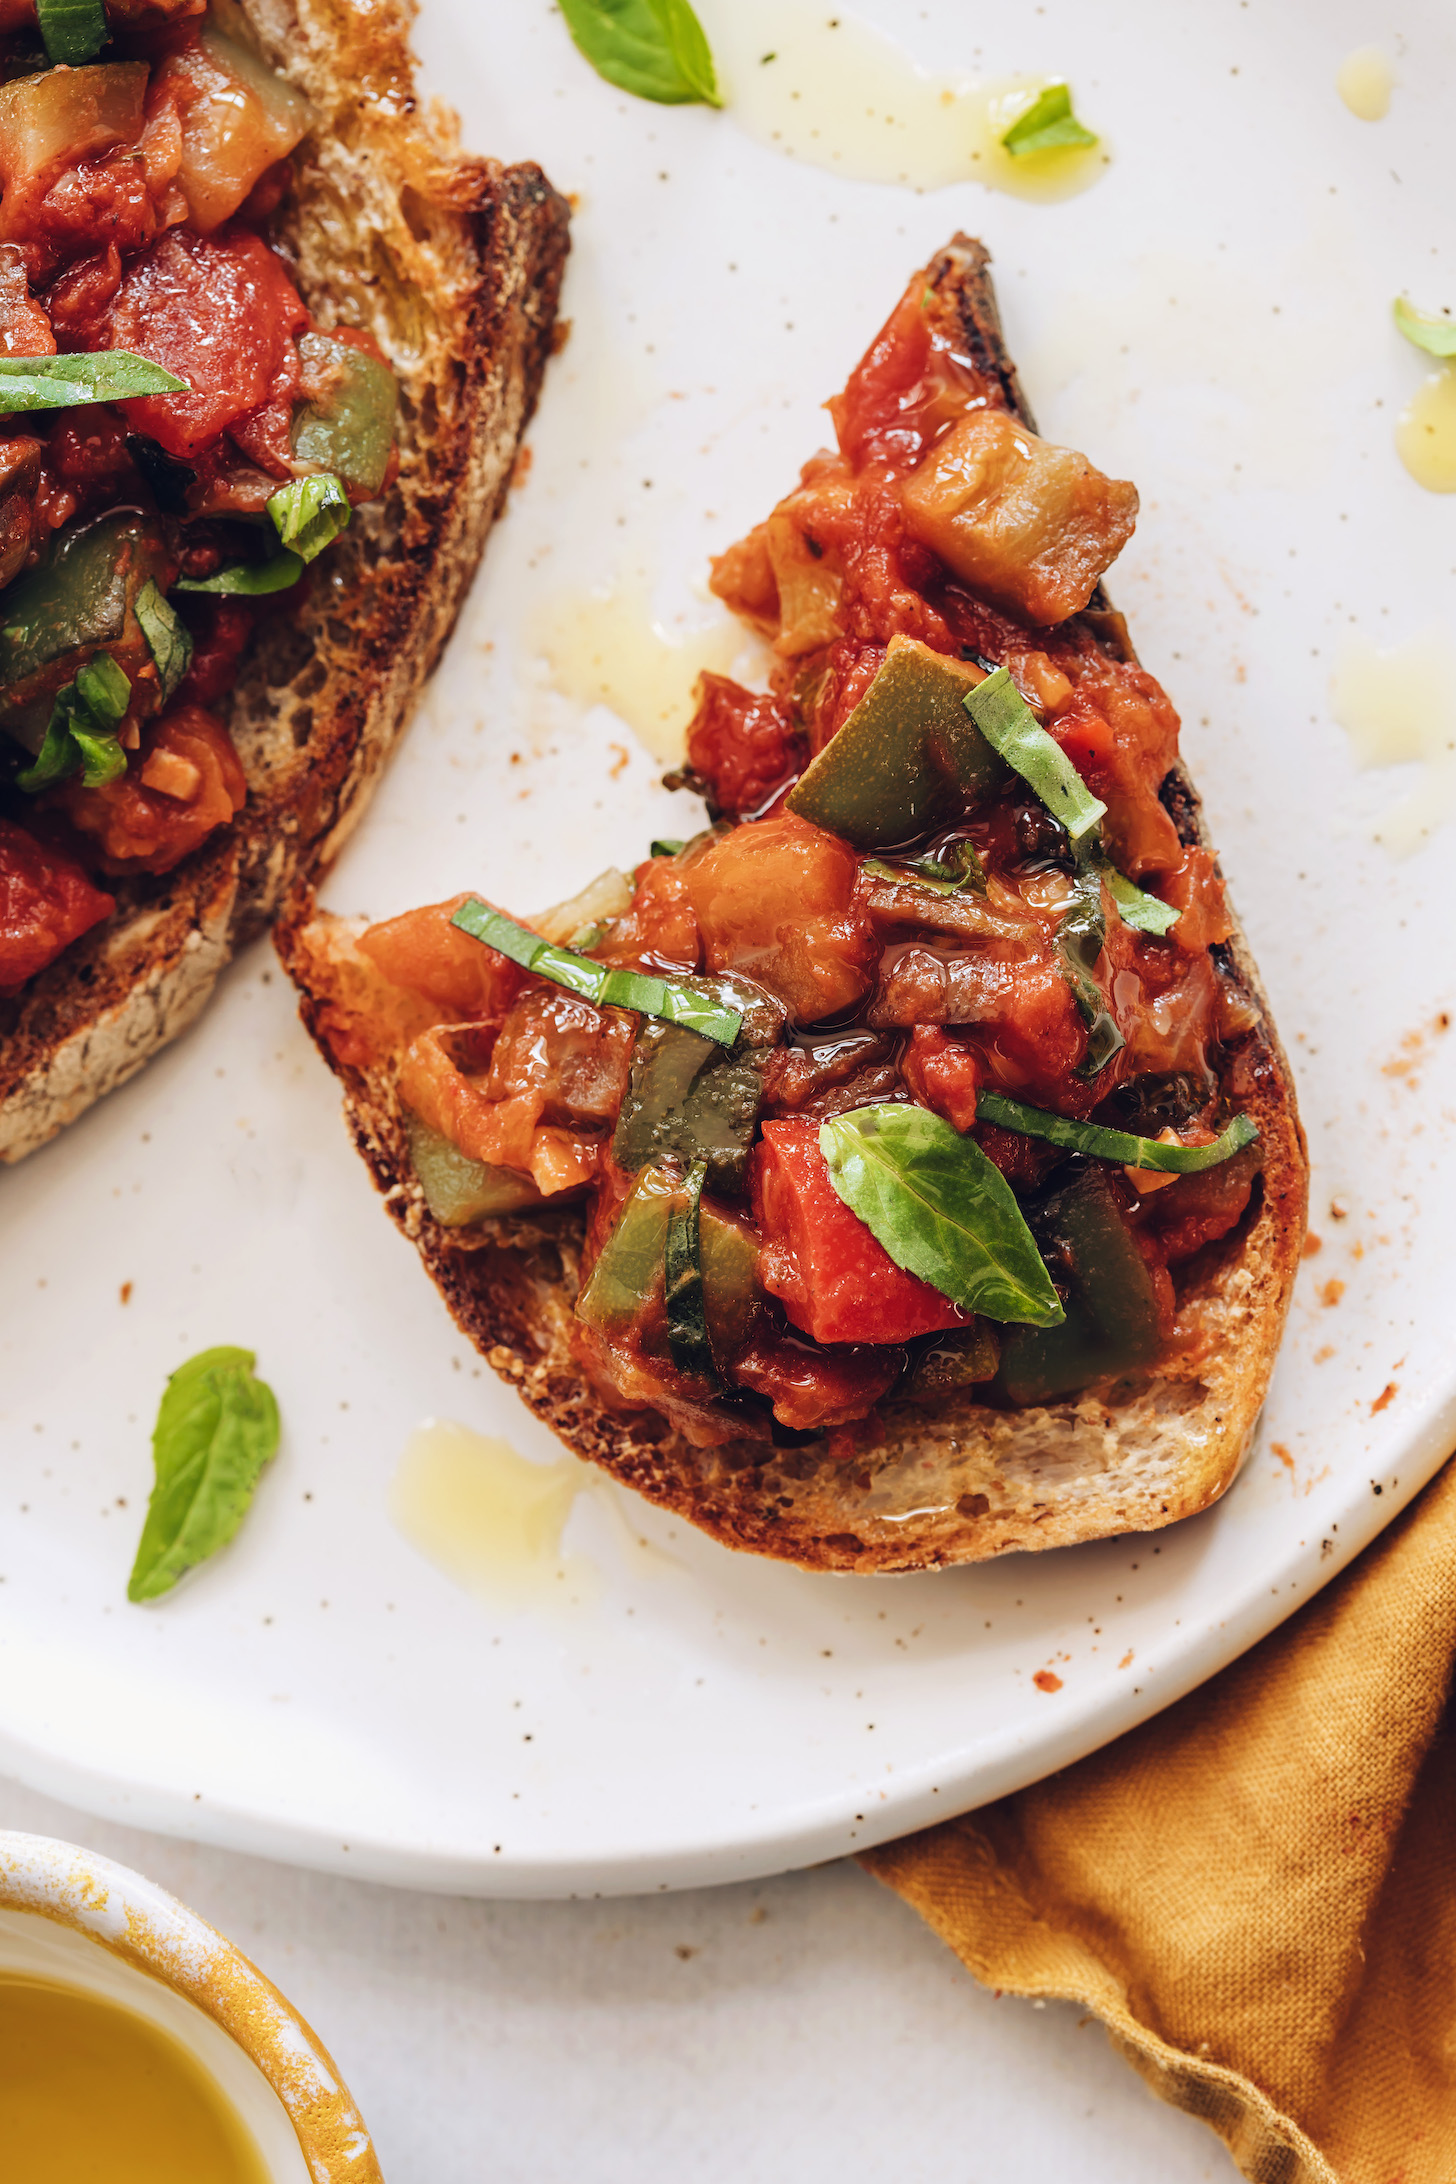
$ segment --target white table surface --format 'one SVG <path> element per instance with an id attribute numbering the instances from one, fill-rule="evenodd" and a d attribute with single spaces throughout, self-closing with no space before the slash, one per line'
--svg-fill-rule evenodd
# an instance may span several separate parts
<path id="1" fill-rule="evenodd" d="M 1072 2006 L 1039 2006 L 986 1994 L 901 1902 L 846 1862 L 761 1883 L 650 1898 L 581 1903 L 492 1902 L 425 1895 L 348 1881 L 105 1823 L 8 1783 L 0 1783 L 0 1825 L 77 1840 L 165 1885 L 234 1939 L 305 2013 L 335 2056 L 373 2133 L 387 2184 L 869 2184 L 1201 2184 L 1235 2179 L 1232 2163 L 1207 2128 L 1162 2106 L 1111 2050 L 1100 2027 Z"/>

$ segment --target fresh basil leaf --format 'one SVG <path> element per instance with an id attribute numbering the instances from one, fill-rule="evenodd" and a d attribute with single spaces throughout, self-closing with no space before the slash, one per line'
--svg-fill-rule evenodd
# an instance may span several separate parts
<path id="1" fill-rule="evenodd" d="M 1392 309 L 1395 323 L 1404 336 L 1421 350 L 1439 357 L 1456 356 L 1456 320 L 1446 315 L 1433 315 L 1419 312 L 1402 297 L 1396 299 Z"/>
<path id="2" fill-rule="evenodd" d="M 87 726 L 73 723 L 71 730 L 72 741 L 80 757 L 82 786 L 86 788 L 98 788 L 119 777 L 126 771 L 126 756 L 115 734 L 100 733 Z"/>
<path id="3" fill-rule="evenodd" d="M 603 79 L 636 96 L 663 104 L 704 103 L 716 107 L 721 105 L 710 49 L 693 9 L 685 0 L 559 0 L 570 33 L 580 52 Z"/>
<path id="4" fill-rule="evenodd" d="M 267 499 L 266 508 L 282 545 L 307 564 L 326 548 L 350 522 L 353 511 L 343 482 L 330 472 L 291 481 Z"/>
<path id="5" fill-rule="evenodd" d="M 57 693 L 40 752 L 31 766 L 15 775 L 16 786 L 30 795 L 80 772 L 85 788 L 101 787 L 125 771 L 126 757 L 113 730 L 125 716 L 131 695 L 131 682 L 108 653 L 99 652 L 79 669 L 74 681 Z"/>
<path id="6" fill-rule="evenodd" d="M 155 1482 L 126 1595 L 133 1603 L 154 1599 L 170 1590 L 186 1572 L 213 1554 L 235 1536 L 264 1468 L 276 1451 L 281 1433 L 278 1407 L 271 1389 L 254 1375 L 254 1352 L 223 1346 L 199 1354 L 173 1372 L 164 1391 L 153 1436 Z"/>
<path id="7" fill-rule="evenodd" d="M 99 652 L 78 670 L 74 683 L 76 694 L 97 723 L 115 726 L 124 718 L 131 696 L 131 681 L 108 652 Z"/>
<path id="8" fill-rule="evenodd" d="M 36 10 L 40 32 L 49 61 L 53 64 L 78 65 L 94 59 L 108 41 L 108 32 L 102 0 L 37 0 Z"/>
<path id="9" fill-rule="evenodd" d="M 146 358 L 127 351 L 101 351 L 37 357 L 0 356 L 0 414 L 62 407 L 189 391 L 189 384 Z"/>
<path id="10" fill-rule="evenodd" d="M 1100 139 L 1079 121 L 1073 113 L 1070 87 L 1063 82 L 1047 85 L 1031 106 L 1023 112 L 1001 138 L 1002 146 L 1015 157 L 1059 149 L 1096 146 Z"/>
<path id="11" fill-rule="evenodd" d="M 1060 746 L 1037 721 L 1003 666 L 965 694 L 963 706 L 989 745 L 1018 773 L 1076 842 L 1101 820 L 1108 807 L 1094 797 Z"/>
<path id="12" fill-rule="evenodd" d="M 680 853 L 686 845 L 684 839 L 672 838 L 658 838 L 653 840 L 650 846 L 650 856 L 654 858 L 665 856 L 674 856 Z"/>
<path id="13" fill-rule="evenodd" d="M 289 588 L 299 580 L 306 564 L 298 553 L 283 548 L 264 562 L 238 563 L 224 567 L 206 579 L 178 580 L 172 587 L 174 591 L 234 596 L 264 596 Z"/>
<path id="14" fill-rule="evenodd" d="M 1124 923 L 1135 930 L 1163 936 L 1177 923 L 1182 913 L 1178 908 L 1142 891 L 1104 857 L 1101 862 L 1101 875 Z"/>
<path id="15" fill-rule="evenodd" d="M 1221 1164 L 1258 1139 L 1258 1126 L 1249 1115 L 1236 1116 L 1212 1143 L 1201 1146 L 1172 1145 L 1087 1122 L 1073 1120 L 1027 1106 L 999 1094 L 987 1092 L 977 1096 L 977 1118 L 1025 1135 L 1035 1136 L 1066 1149 L 1141 1169 L 1179 1174 L 1196 1173 Z"/>
<path id="16" fill-rule="evenodd" d="M 614 1005 L 682 1025 L 724 1045 L 733 1045 L 743 1025 L 743 1012 L 723 1007 L 687 983 L 603 965 L 548 942 L 473 896 L 453 915 L 452 924 L 529 970 L 601 1006 Z"/>
<path id="17" fill-rule="evenodd" d="M 135 611 L 155 663 L 163 704 L 169 702 L 190 668 L 194 649 L 192 636 L 154 580 L 149 580 L 136 598 Z"/>
<path id="18" fill-rule="evenodd" d="M 963 1309 L 997 1320 L 1052 1327 L 1064 1317 L 1057 1294 L 1008 1183 L 982 1149 L 933 1112 L 917 1106 L 886 1104 L 843 1113 L 820 1126 L 819 1142 L 835 1192 L 872 1233 L 897 1265 L 935 1287 Z"/>
<path id="19" fill-rule="evenodd" d="M 708 1331 L 700 1245 L 700 1200 L 708 1168 L 705 1159 L 694 1162 L 682 1186 L 670 1201 L 665 1240 L 664 1293 L 669 1348 L 673 1363 L 680 1372 L 705 1379 L 717 1387 L 719 1380 Z"/>
<path id="20" fill-rule="evenodd" d="M 1085 1077 L 1095 1076 L 1126 1043 L 1093 975 L 1106 940 L 1101 875 L 1095 856 L 1080 857 L 1074 880 L 1074 900 L 1059 922 L 1056 937 L 1059 962 L 1087 1032 L 1088 1052 L 1076 1074 Z"/>

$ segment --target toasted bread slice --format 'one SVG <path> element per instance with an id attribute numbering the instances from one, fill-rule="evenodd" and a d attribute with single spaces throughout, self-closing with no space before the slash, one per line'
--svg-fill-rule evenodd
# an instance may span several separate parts
<path id="1" fill-rule="evenodd" d="M 1209 1506 L 1232 1482 L 1248 1447 L 1282 1330 L 1305 1231 L 1306 1161 L 1290 1077 L 1249 952 L 1238 932 L 1228 946 L 1231 975 L 1260 1021 L 1235 1049 L 1224 1092 L 1257 1121 L 1263 1148 L 1262 1178 L 1240 1227 L 1179 1269 L 1176 1335 L 1157 1371 L 1139 1382 L 1032 1409 L 994 1409 L 960 1397 L 932 1409 L 892 1398 L 881 1406 L 885 1438 L 847 1463 L 828 1454 L 823 1441 L 789 1449 L 743 1439 L 712 1450 L 692 1447 L 655 1414 L 609 1408 L 585 1381 L 569 1347 L 583 1224 L 578 1211 L 538 1212 L 451 1232 L 430 1217 L 413 1174 L 396 1087 L 388 1070 L 341 1065 L 329 1038 L 357 1007 L 368 966 L 354 949 L 360 926 L 318 914 L 300 898 L 277 927 L 279 951 L 302 991 L 302 1015 L 344 1084 L 346 1112 L 356 1141 L 397 1224 L 412 1238 L 462 1332 L 573 1450 L 731 1546 L 777 1556 L 814 1570 L 902 1571 L 1158 1528 Z M 931 282 L 955 304 L 972 361 L 1000 386 L 1010 410 L 1032 423 L 1004 345 L 983 246 L 958 236 L 933 265 Z M 1182 773 L 1163 790 L 1184 843 L 1206 842 L 1196 794 Z M 1114 657 L 1132 658 L 1123 621 L 1098 593 L 1083 620 Z"/>
<path id="2" fill-rule="evenodd" d="M 245 811 L 163 878 L 114 883 L 118 909 L 0 1009 L 0 1161 L 27 1155 L 137 1069 L 197 1016 L 234 949 L 269 923 L 291 883 L 324 870 L 356 821 L 449 634 L 504 496 L 549 354 L 568 241 L 568 207 L 536 168 L 462 155 L 448 114 L 416 104 L 407 0 L 231 0 L 226 27 L 311 98 L 319 120 L 294 157 L 296 184 L 276 238 L 318 323 L 360 326 L 376 337 L 400 382 L 399 481 L 382 501 L 365 506 L 316 574 L 302 610 L 269 618 L 254 635 L 227 718 L 250 788 Z"/>

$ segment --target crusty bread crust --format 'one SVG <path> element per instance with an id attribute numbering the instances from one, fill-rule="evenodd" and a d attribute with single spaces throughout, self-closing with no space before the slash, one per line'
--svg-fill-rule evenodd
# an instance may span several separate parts
<path id="1" fill-rule="evenodd" d="M 1229 945 L 1233 972 L 1263 1020 L 1233 1051 L 1225 1088 L 1258 1122 L 1265 1164 L 1249 1212 L 1235 1233 L 1179 1270 L 1176 1335 L 1158 1372 L 1064 1402 L 1011 1412 L 963 1400 L 930 1409 L 894 1399 L 882 1406 L 885 1439 L 848 1462 L 831 1458 L 822 1441 L 788 1449 L 743 1439 L 715 1449 L 694 1448 L 654 1413 L 611 1408 L 581 1373 L 571 1342 L 583 1217 L 572 1209 L 489 1224 L 467 1236 L 444 1229 L 428 1214 L 410 1164 L 399 1102 L 390 1073 L 340 1065 L 326 1038 L 329 1014 L 358 992 L 357 923 L 317 916 L 301 895 L 277 926 L 278 949 L 302 992 L 302 1015 L 343 1084 L 349 1126 L 395 1221 L 414 1242 L 461 1330 L 570 1448 L 731 1546 L 783 1558 L 810 1569 L 905 1571 L 1157 1528 L 1206 1508 L 1232 1483 L 1248 1447 L 1282 1332 L 1305 1232 L 1307 1165 L 1290 1073 L 1242 935 Z M 954 294 L 976 363 L 999 379 L 1010 405 L 1031 423 L 1002 340 L 984 247 L 959 235 L 937 261 L 931 278 Z M 1122 621 L 1099 595 L 1087 619 L 1102 645 L 1131 657 Z M 1175 804 L 1184 838 L 1205 840 L 1197 799 L 1184 775 Z"/>
<path id="2" fill-rule="evenodd" d="M 295 157 L 296 185 L 277 241 L 316 320 L 367 328 L 393 364 L 400 384 L 399 479 L 384 500 L 364 508 L 315 572 L 302 609 L 260 623 L 231 700 L 229 723 L 249 783 L 249 801 L 239 819 L 162 879 L 116 882 L 118 910 L 0 1010 L 0 1161 L 19 1160 L 129 1076 L 200 1013 L 233 950 L 272 920 L 290 884 L 324 871 L 357 819 L 452 626 L 507 488 L 549 352 L 567 247 L 567 207 L 538 170 L 461 155 L 447 113 L 419 109 L 408 42 L 413 0 L 234 0 L 227 26 L 312 99 L 320 120 Z"/>

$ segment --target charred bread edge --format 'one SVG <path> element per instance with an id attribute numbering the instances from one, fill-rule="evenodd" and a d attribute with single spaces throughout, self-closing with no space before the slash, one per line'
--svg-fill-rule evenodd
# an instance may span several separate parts
<path id="1" fill-rule="evenodd" d="M 498 1223 L 472 1248 L 464 1248 L 426 1212 L 409 1160 L 400 1111 L 387 1079 L 335 1063 L 321 1029 L 328 998 L 328 923 L 308 929 L 313 902 L 300 893 L 275 930 L 280 954 L 302 991 L 301 1015 L 344 1085 L 346 1111 L 355 1140 L 397 1225 L 413 1240 L 459 1327 L 537 1415 L 576 1452 L 727 1544 L 822 1570 L 898 1572 L 1158 1528 L 1206 1507 L 1232 1482 L 1247 1450 L 1283 1328 L 1304 1237 L 1307 1167 L 1290 1074 L 1242 933 L 1229 946 L 1233 976 L 1262 1011 L 1262 1026 L 1247 1036 L 1240 1103 L 1257 1117 L 1265 1152 L 1262 1183 L 1239 1231 L 1199 1255 L 1183 1285 L 1179 1321 L 1202 1351 L 1197 1362 L 1175 1355 L 1155 1378 L 1046 1407 L 1008 1413 L 964 1403 L 931 1412 L 892 1402 L 884 1406 L 886 1440 L 849 1463 L 829 1461 L 820 1445 L 785 1450 L 742 1441 L 708 1452 L 691 1447 L 652 1413 L 614 1411 L 586 1382 L 570 1351 L 570 1327 L 583 1222 L 578 1211 Z M 1020 415 L 1031 423 L 1003 342 L 984 247 L 959 235 L 935 263 L 932 280 L 955 293 L 975 359 L 994 372 Z M 1099 596 L 1088 617 L 1099 642 L 1132 658 L 1119 618 Z M 1177 814 L 1186 839 L 1206 840 L 1196 795 L 1180 770 Z"/>
<path id="2" fill-rule="evenodd" d="M 262 55 L 314 99 L 321 122 L 298 159 L 295 198 L 279 242 L 308 304 L 326 324 L 345 316 L 370 328 L 395 366 L 401 383 L 400 480 L 384 502 L 364 510 L 317 570 L 300 615 L 260 623 L 231 702 L 230 723 L 249 780 L 250 800 L 239 818 L 161 880 L 116 882 L 117 913 L 67 951 L 0 1015 L 0 1162 L 20 1160 L 127 1078 L 198 1016 L 232 953 L 269 923 L 290 885 L 326 870 L 361 811 L 453 626 L 494 517 L 500 512 L 549 353 L 568 243 L 568 207 L 536 168 L 461 156 L 444 115 L 417 113 L 407 5 L 372 9 L 365 0 L 243 0 L 246 22 Z M 341 224 L 350 256 L 337 257 Z"/>

